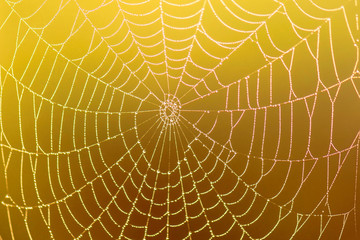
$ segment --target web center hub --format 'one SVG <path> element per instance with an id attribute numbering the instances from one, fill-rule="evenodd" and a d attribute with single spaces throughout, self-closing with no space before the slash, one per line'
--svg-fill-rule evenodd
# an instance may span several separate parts
<path id="1" fill-rule="evenodd" d="M 178 123 L 180 116 L 180 112 L 181 106 L 180 102 L 178 98 L 174 96 L 169 94 L 166 99 L 167 100 L 163 101 L 160 107 L 160 117 L 163 122 L 167 125 L 174 125 Z"/>

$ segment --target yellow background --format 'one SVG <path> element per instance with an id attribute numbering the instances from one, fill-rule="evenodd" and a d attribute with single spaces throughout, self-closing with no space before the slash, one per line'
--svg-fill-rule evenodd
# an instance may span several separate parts
<path id="1" fill-rule="evenodd" d="M 359 133 L 360 127 L 359 8 L 357 1 L 264 1 L 207 0 L 191 1 L 160 1 L 36 0 L 9 1 L 0 0 L 0 131 L 0 201 L 0 235 L 5 239 L 110 239 L 115 238 L 142 239 L 146 234 L 148 239 L 208 239 L 212 237 L 223 239 L 356 239 L 359 226 Z M 159 110 L 169 98 L 180 102 L 179 118 L 172 125 L 162 119 L 170 117 Z"/>

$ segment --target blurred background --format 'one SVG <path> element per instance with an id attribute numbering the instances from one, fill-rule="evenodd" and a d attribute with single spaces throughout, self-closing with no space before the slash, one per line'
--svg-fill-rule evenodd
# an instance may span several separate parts
<path id="1" fill-rule="evenodd" d="M 359 239 L 359 135 L 360 129 L 359 0 L 284 0 L 280 1 L 260 0 L 253 1 L 231 0 L 22 0 L 16 1 L 0 0 L 0 236 L 4 239 L 352 239 Z"/>

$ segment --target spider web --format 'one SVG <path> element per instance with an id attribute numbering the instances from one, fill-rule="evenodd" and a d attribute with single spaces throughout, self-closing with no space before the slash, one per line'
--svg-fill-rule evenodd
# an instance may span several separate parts
<path id="1" fill-rule="evenodd" d="M 2 229 L 2 235 L 14 239 L 219 239 L 352 239 L 358 236 L 358 181 L 360 102 L 359 41 L 359 1 L 269 1 L 199 0 L 188 1 L 168 0 L 125 1 L 117 0 L 91 1 L 80 0 L 58 1 L 4 1 L 0 1 L 0 71 L 1 87 L 0 136 L 2 167 L 2 214 L 9 230 Z"/>

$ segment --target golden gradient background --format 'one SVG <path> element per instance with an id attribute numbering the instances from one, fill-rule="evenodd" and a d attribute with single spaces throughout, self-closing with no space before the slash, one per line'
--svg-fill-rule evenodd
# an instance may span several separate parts
<path id="1" fill-rule="evenodd" d="M 286 0 L 282 1 L 194 0 L 140 0 L 26 0 L 14 1 L 0 0 L 0 131 L 0 201 L 0 236 L 4 239 L 196 239 L 359 239 L 359 143 L 360 121 L 359 20 L 360 8 L 357 0 L 335 1 Z M 164 101 L 174 96 L 180 101 L 179 120 L 170 125 L 162 121 L 160 110 Z"/>

